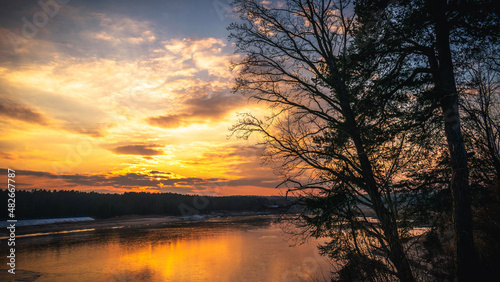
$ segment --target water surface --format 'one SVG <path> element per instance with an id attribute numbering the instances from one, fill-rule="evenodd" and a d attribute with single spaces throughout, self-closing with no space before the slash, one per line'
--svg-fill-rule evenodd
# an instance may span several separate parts
<path id="1" fill-rule="evenodd" d="M 39 236 L 30 238 L 20 238 L 16 255 L 16 270 L 28 271 L 30 275 L 41 275 L 34 281 L 320 281 L 327 280 L 330 267 L 327 261 L 319 255 L 316 247 L 318 241 L 310 241 L 305 244 L 292 247 L 293 241 L 287 241 L 279 225 L 266 216 L 255 216 L 176 223 L 157 228 L 120 228 L 61 234 Z M 1 272 L 7 272 L 4 265 Z"/>

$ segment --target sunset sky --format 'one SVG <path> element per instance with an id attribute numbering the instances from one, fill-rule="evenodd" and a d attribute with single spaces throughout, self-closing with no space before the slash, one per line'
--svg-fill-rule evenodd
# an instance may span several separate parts
<path id="1" fill-rule="evenodd" d="M 129 191 L 196 193 L 218 195 L 277 195 L 279 190 L 273 188 L 279 183 L 269 167 L 260 165 L 257 137 L 247 141 L 228 137 L 228 129 L 236 120 L 236 113 L 247 112 L 265 115 L 266 105 L 248 102 L 247 98 L 230 92 L 234 74 L 228 68 L 230 60 L 238 60 L 228 39 L 226 27 L 235 20 L 225 0 L 173 1 L 58 1 L 69 3 L 54 5 L 55 0 L 41 0 L 48 5 L 42 7 L 34 1 L 3 1 L 0 5 L 0 119 L 2 130 L 0 141 L 0 168 L 16 170 L 17 188 L 60 189 L 119 193 Z"/>

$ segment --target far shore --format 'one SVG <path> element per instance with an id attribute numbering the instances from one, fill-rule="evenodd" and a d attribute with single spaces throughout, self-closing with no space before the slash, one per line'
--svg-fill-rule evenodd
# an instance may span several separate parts
<path id="1" fill-rule="evenodd" d="M 230 217 L 245 216 L 267 215 L 270 213 L 256 212 L 234 212 L 232 213 L 225 213 L 205 215 L 203 214 L 188 216 L 172 216 L 150 215 L 129 215 L 107 218 L 84 221 L 72 222 L 65 222 L 39 225 L 25 226 L 20 226 L 16 228 L 16 237 L 27 237 L 31 234 L 42 235 L 46 233 L 50 234 L 59 233 L 63 233 L 78 230 L 99 230 L 121 228 L 131 228 L 146 227 L 151 228 L 189 221 L 198 221 L 210 219 L 221 219 Z M 8 235 L 5 229 L 0 232 L 0 237 L 5 237 Z"/>

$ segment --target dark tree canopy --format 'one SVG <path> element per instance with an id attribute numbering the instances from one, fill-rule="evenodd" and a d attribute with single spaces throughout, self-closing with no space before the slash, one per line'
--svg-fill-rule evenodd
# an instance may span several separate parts
<path id="1" fill-rule="evenodd" d="M 412 63 L 410 76 L 398 70 L 398 74 L 411 79 L 415 76 L 428 74 L 430 78 L 429 95 L 425 97 L 426 103 L 440 109 L 444 128 L 443 132 L 449 149 L 441 154 L 449 159 L 451 174 L 450 186 L 452 194 L 454 231 L 456 250 L 456 269 L 459 280 L 469 281 L 472 277 L 476 255 L 474 248 L 468 156 L 463 136 L 457 83 L 463 64 L 472 54 L 479 53 L 487 47 L 498 43 L 499 27 L 498 8 L 493 1 L 437 1 L 433 0 L 401 1 L 361 1 L 356 2 L 356 10 L 359 16 L 357 34 L 359 53 L 370 58 L 370 61 L 376 61 L 382 58 L 392 58 L 394 68 L 401 68 L 406 61 Z M 375 26 L 377 31 L 371 34 Z"/>
<path id="2" fill-rule="evenodd" d="M 332 241 L 321 248 L 323 252 L 344 265 L 337 273 L 338 279 L 357 280 L 382 280 L 396 277 L 404 281 L 430 278 L 419 248 L 432 245 L 411 235 L 411 227 L 418 223 L 436 224 L 434 217 L 440 213 L 436 208 L 423 217 L 415 209 L 440 195 L 451 181 L 454 229 L 457 249 L 458 276 L 462 280 L 470 275 L 474 256 L 472 233 L 471 201 L 466 146 L 463 138 L 457 86 L 457 62 L 481 47 L 484 42 L 495 42 L 498 34 L 498 16 L 491 2 L 467 1 L 351 1 L 292 0 L 283 2 L 236 0 L 233 5 L 241 20 L 229 26 L 230 36 L 243 60 L 232 63 L 238 74 L 235 90 L 270 106 L 271 114 L 265 117 L 242 113 L 232 130 L 237 137 L 246 138 L 251 134 L 261 134 L 267 149 L 265 158 L 275 164 L 291 194 L 300 196 L 307 212 L 301 215 L 305 236 L 328 237 Z M 370 266 L 368 271 L 358 271 L 360 265 Z"/>

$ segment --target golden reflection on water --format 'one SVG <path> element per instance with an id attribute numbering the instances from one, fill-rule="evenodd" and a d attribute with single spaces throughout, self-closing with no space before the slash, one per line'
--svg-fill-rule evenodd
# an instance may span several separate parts
<path id="1" fill-rule="evenodd" d="M 242 241 L 242 237 L 228 234 L 218 236 L 214 238 L 203 238 L 195 240 L 185 239 L 178 239 L 173 242 L 154 245 L 148 245 L 132 251 L 126 250 L 122 250 L 116 262 L 124 269 L 132 273 L 140 273 L 147 269 L 151 272 L 154 272 L 156 278 L 166 281 L 169 280 L 185 281 L 192 280 L 207 280 L 216 281 L 220 278 L 226 279 L 234 275 L 234 269 L 229 266 L 239 265 L 241 258 L 240 253 Z"/>
<path id="2" fill-rule="evenodd" d="M 329 269 L 326 261 L 317 254 L 316 242 L 289 248 L 289 242 L 284 241 L 280 228 L 274 225 L 264 227 L 242 229 L 192 228 L 175 230 L 163 229 L 154 229 L 144 233 L 129 235 L 110 235 L 103 240 L 99 236 L 82 240 L 78 243 L 62 245 L 56 248 L 47 248 L 31 252 L 19 253 L 17 268 L 37 272 L 43 274 L 37 281 L 312 281 L 314 277 L 323 280 Z M 191 234 L 192 236 L 177 236 L 180 234 Z M 178 233 L 169 237 L 164 234 Z"/>

